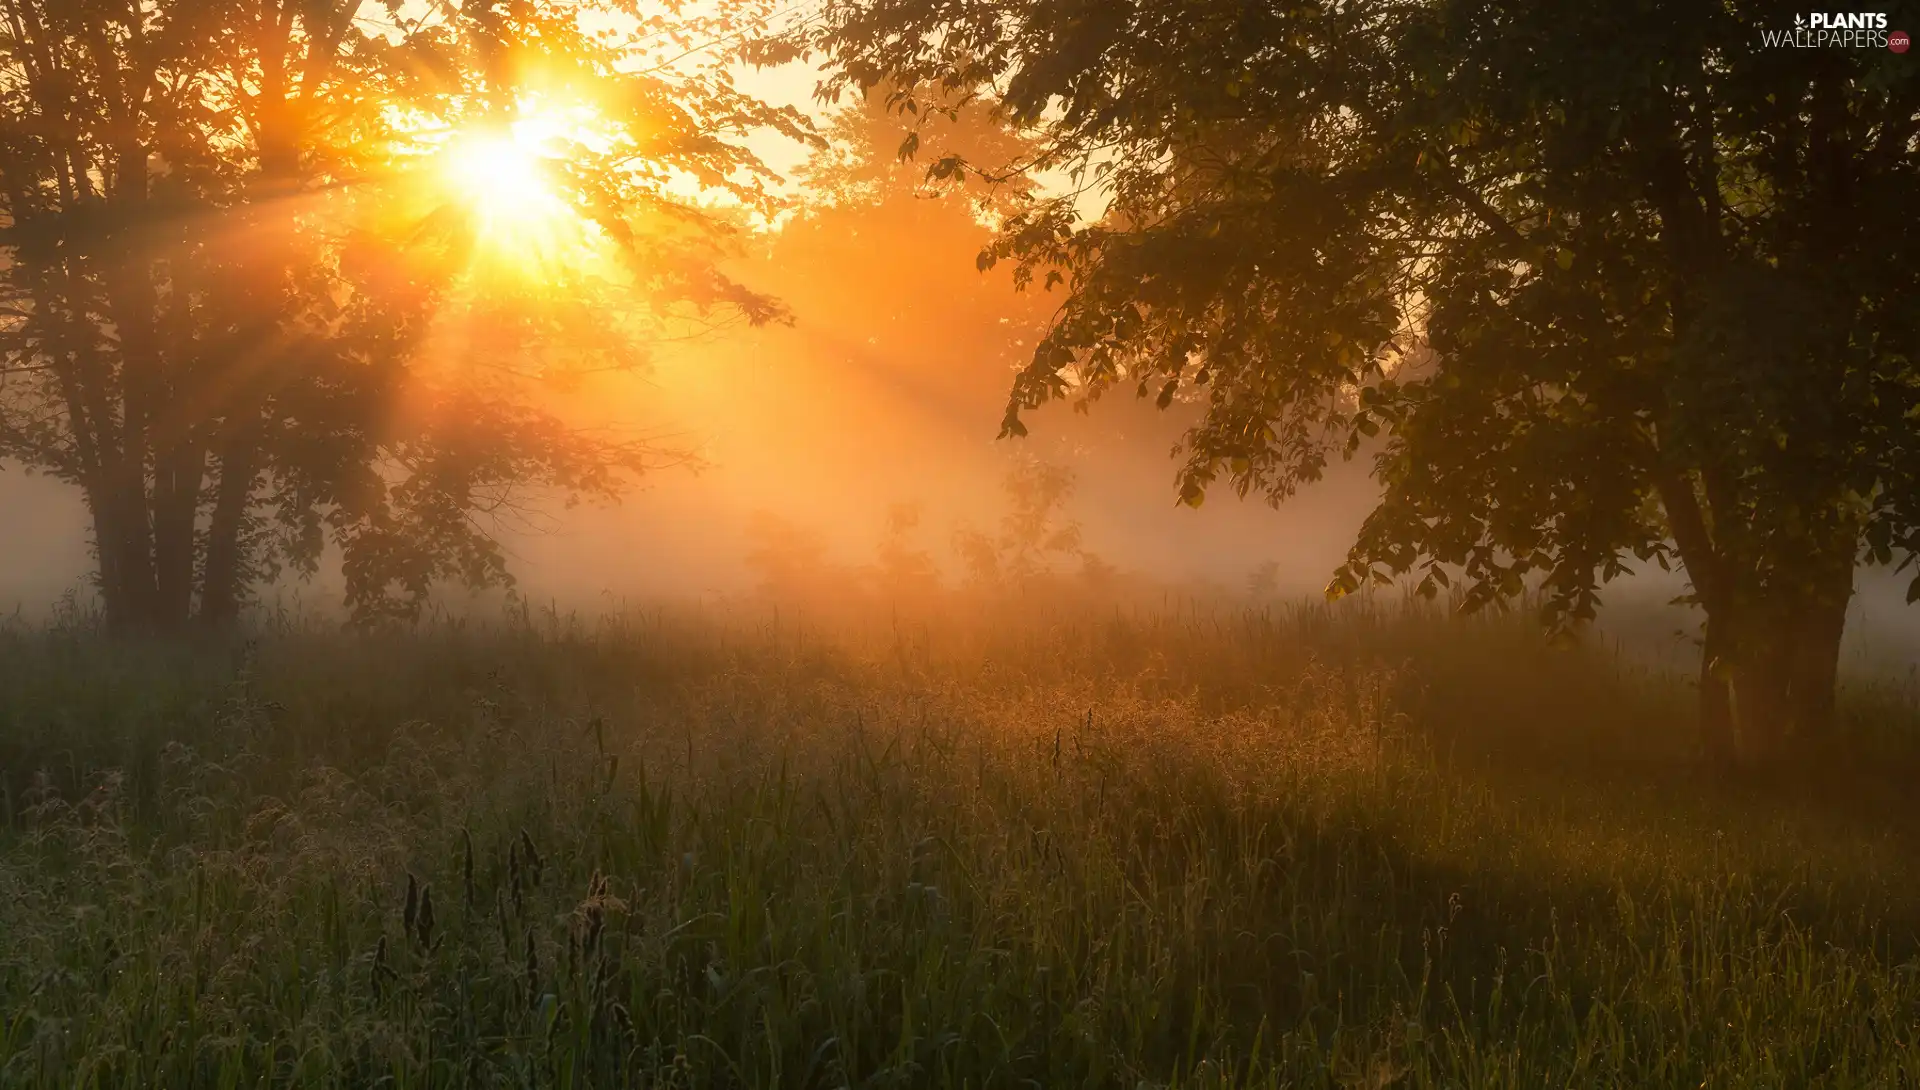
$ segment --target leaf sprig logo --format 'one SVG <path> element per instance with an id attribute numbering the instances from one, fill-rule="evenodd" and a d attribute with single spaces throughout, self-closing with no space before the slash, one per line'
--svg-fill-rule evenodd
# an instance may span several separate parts
<path id="1" fill-rule="evenodd" d="M 1911 41 L 1904 32 L 1890 31 L 1887 12 L 1796 12 L 1791 29 L 1762 29 L 1762 45 L 1771 48 L 1885 48 L 1904 53 Z"/>

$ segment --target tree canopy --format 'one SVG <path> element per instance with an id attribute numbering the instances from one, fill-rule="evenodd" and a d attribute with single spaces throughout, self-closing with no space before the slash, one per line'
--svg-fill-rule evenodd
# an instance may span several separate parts
<path id="1" fill-rule="evenodd" d="M 66 480 L 84 490 L 109 622 L 133 629 L 231 621 L 255 582 L 288 567 L 312 572 L 329 544 L 339 549 L 352 610 L 363 620 L 414 613 L 439 579 L 485 584 L 508 578 L 487 520 L 515 507 L 526 488 L 608 497 L 631 475 L 682 455 L 645 436 L 587 431 L 551 408 L 540 391 L 580 371 L 641 365 L 649 342 L 693 324 L 778 320 L 781 307 L 717 271 L 744 216 L 771 211 L 769 174 L 743 142 L 756 129 L 812 139 L 805 119 L 737 91 L 721 55 L 702 52 L 765 19 L 772 5 L 740 0 L 651 16 L 627 0 L 385 0 L 0 0 L 0 459 Z"/>
<path id="2" fill-rule="evenodd" d="M 1674 0 L 1627 6 L 1504 0 L 1326 0 L 1290 5 L 1119 0 L 833 0 L 813 28 L 780 44 L 828 58 L 828 86 L 886 94 L 910 115 L 928 103 L 989 97 L 1038 144 L 1018 163 L 937 159 L 929 174 L 993 178 L 1046 172 L 1072 180 L 1011 213 L 980 264 L 1012 260 L 1026 279 L 1065 287 L 1062 310 L 1013 388 L 1003 434 L 1025 434 L 1024 413 L 1058 397 L 1090 401 L 1115 388 L 1205 407 L 1183 442 L 1178 495 L 1195 506 L 1216 486 L 1281 501 L 1342 455 L 1371 454 L 1383 495 L 1328 592 L 1412 576 L 1426 595 L 1451 588 L 1470 609 L 1539 587 L 1555 624 L 1592 618 L 1604 583 L 1645 565 L 1682 566 L 1704 615 L 1701 705 L 1709 744 L 1763 750 L 1830 724 L 1840 639 L 1858 561 L 1911 564 L 1920 548 L 1920 224 L 1920 77 L 1911 58 L 1882 48 L 1780 48 L 1763 35 L 1783 17 L 1773 5 Z"/>

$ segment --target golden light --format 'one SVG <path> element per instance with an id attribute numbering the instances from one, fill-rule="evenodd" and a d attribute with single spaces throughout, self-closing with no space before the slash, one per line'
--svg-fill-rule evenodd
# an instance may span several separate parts
<path id="1" fill-rule="evenodd" d="M 555 199 L 543 176 L 536 152 L 522 141 L 509 136 L 469 140 L 454 151 L 451 165 L 457 182 L 490 221 L 520 217 Z"/>
<path id="2" fill-rule="evenodd" d="M 472 218 L 479 250 L 496 265 L 529 273 L 577 255 L 586 241 L 586 227 L 564 198 L 559 185 L 561 161 L 548 151 L 552 126 L 522 121 L 509 130 L 467 134 L 455 139 L 446 149 L 442 182 Z"/>

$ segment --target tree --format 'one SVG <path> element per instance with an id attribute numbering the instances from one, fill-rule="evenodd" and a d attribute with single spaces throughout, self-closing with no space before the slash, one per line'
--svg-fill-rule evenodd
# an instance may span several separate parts
<path id="1" fill-rule="evenodd" d="M 1164 405 L 1194 397 L 1206 414 L 1185 436 L 1179 494 L 1196 506 L 1216 483 L 1279 502 L 1341 454 L 1371 451 L 1384 493 L 1328 593 L 1413 574 L 1429 596 L 1453 584 L 1468 609 L 1543 587 L 1549 619 L 1562 626 L 1593 617 L 1602 585 L 1641 564 L 1682 565 L 1704 616 L 1700 711 L 1710 745 L 1766 754 L 1794 735 L 1817 739 L 1831 726 L 1839 644 L 1857 561 L 1911 565 L 1920 546 L 1920 310 L 1920 147 L 1920 72 L 1886 48 L 1780 48 L 1773 5 L 1680 0 L 1621 5 L 1492 0 L 1197 5 L 1166 0 L 839 0 L 797 48 L 825 51 L 836 87 L 934 86 L 951 96 L 986 90 L 1040 140 L 1040 152 L 1011 169 L 1065 171 L 1077 184 L 1012 216 L 981 264 L 1013 259 L 1023 276 L 1065 281 L 1067 300 L 1014 388 L 1003 434 L 1025 434 L 1022 413 L 1054 398 L 1093 399 L 1121 384 Z M 1010 165 L 940 161 L 934 172 L 1001 176 Z"/>
<path id="2" fill-rule="evenodd" d="M 1269 559 L 1262 562 L 1249 572 L 1246 578 L 1247 595 L 1256 600 L 1270 599 L 1276 594 L 1278 587 L 1280 567 L 1277 561 Z"/>
<path id="3" fill-rule="evenodd" d="M 1007 584 L 1024 589 L 1056 574 L 1055 559 L 1081 558 L 1084 566 L 1091 555 L 1084 550 L 1081 523 L 1064 516 L 1064 508 L 1075 490 L 1075 474 L 1070 468 L 1023 457 L 1009 468 L 1002 481 L 1009 508 L 1001 517 L 999 533 L 991 534 L 965 525 L 955 529 L 953 546 L 976 585 Z M 1096 575 L 1112 574 L 1098 558 L 1092 558 Z"/>
<path id="4" fill-rule="evenodd" d="M 930 599 L 940 586 L 939 570 L 930 552 L 919 546 L 915 539 L 923 515 L 918 502 L 896 502 L 888 506 L 884 531 L 876 549 L 873 577 L 882 597 L 893 602 L 922 602 Z"/>
<path id="5" fill-rule="evenodd" d="M 817 531 L 794 523 L 773 513 L 762 510 L 753 512 L 746 533 L 750 546 L 745 558 L 746 565 L 760 576 L 760 592 L 769 598 L 799 601 L 833 589 L 833 584 L 846 584 L 845 574 L 828 560 L 826 543 Z"/>
<path id="6" fill-rule="evenodd" d="M 760 14 L 754 3 L 725 2 L 712 17 L 643 20 L 628 0 L 441 0 L 423 5 L 335 0 L 0 0 L 0 458 L 75 484 L 86 496 L 103 605 L 113 627 L 161 630 L 233 621 L 251 585 L 285 567 L 312 573 L 329 541 L 340 550 L 350 605 L 361 620 L 413 614 L 436 579 L 499 583 L 509 575 L 485 519 L 516 508 L 526 487 L 609 498 L 629 476 L 676 456 L 644 436 L 594 434 L 553 409 L 544 392 L 572 372 L 642 363 L 646 341 L 674 323 L 776 319 L 779 307 L 715 271 L 734 224 L 715 201 L 765 211 L 767 174 L 739 138 L 762 126 L 805 137 L 803 120 L 738 94 L 702 44 L 727 40 Z"/>

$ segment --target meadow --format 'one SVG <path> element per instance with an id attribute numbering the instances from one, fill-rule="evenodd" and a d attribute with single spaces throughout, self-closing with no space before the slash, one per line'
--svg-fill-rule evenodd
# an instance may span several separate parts
<path id="1" fill-rule="evenodd" d="M 639 609 L 593 619 L 548 615 L 357 636 L 306 624 L 269 625 L 246 642 L 110 643 L 83 623 L 0 631 L 0 1085 L 27 1087 L 1187 1087 L 1920 1086 L 1920 815 L 1909 802 L 1920 717 L 1910 684 L 1854 682 L 1846 693 L 1845 742 L 1771 774 L 1711 774 L 1697 759 L 1687 686 L 1596 644 L 1555 651 L 1525 623 L 1356 603 L 1335 607 L 1137 611 L 883 621 L 843 631 L 798 620 Z"/>

